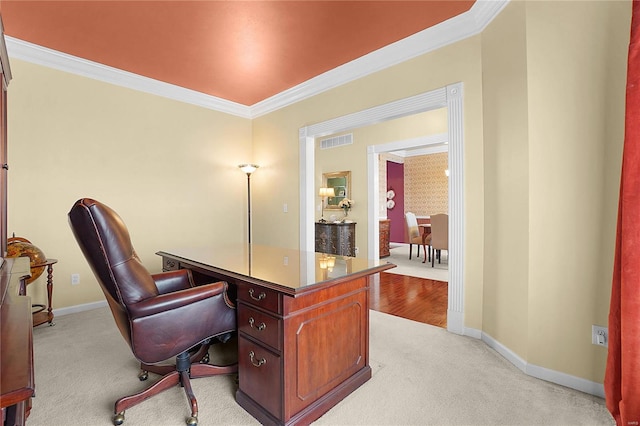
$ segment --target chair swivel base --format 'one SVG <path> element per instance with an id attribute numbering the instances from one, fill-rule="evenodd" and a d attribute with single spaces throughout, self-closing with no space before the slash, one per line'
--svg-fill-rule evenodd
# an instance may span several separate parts
<path id="1" fill-rule="evenodd" d="M 191 416 L 186 419 L 187 426 L 197 426 L 197 421 L 198 410 L 197 401 L 192 389 L 190 381 L 191 378 L 197 378 L 237 373 L 238 369 L 238 363 L 225 366 L 221 366 L 199 363 L 191 365 L 188 353 L 178 354 L 176 366 L 163 366 L 172 370 L 164 375 L 160 380 L 144 390 L 138 393 L 120 398 L 115 404 L 114 411 L 113 424 L 117 426 L 123 424 L 125 419 L 124 414 L 127 409 L 141 403 L 147 399 L 179 384 L 183 387 L 191 406 Z"/>

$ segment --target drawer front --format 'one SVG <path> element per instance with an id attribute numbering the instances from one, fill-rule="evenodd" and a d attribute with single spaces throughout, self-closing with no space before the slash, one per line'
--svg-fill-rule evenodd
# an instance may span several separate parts
<path id="1" fill-rule="evenodd" d="M 163 257 L 163 271 L 169 271 L 178 270 L 180 265 L 178 261 L 170 258 Z"/>
<path id="2" fill-rule="evenodd" d="M 249 335 L 263 343 L 270 346 L 277 351 L 281 351 L 281 321 L 272 316 L 247 306 L 242 303 L 238 305 L 238 331 Z"/>
<path id="3" fill-rule="evenodd" d="M 281 304 L 279 301 L 281 296 L 278 292 L 255 285 L 242 282 L 237 282 L 238 288 L 238 292 L 237 296 L 238 300 L 261 308 L 276 313 L 281 313 Z"/>
<path id="4" fill-rule="evenodd" d="M 239 379 L 239 386 L 240 390 L 273 415 L 278 418 L 282 418 L 282 373 L 281 357 L 266 349 L 250 341 L 243 336 L 239 336 L 238 345 Z"/>

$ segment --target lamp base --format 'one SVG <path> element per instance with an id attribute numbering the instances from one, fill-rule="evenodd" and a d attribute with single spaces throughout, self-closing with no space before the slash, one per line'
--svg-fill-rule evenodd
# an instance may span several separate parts
<path id="1" fill-rule="evenodd" d="M 327 222 L 323 217 L 317 221 L 320 223 L 325 223 Z"/>

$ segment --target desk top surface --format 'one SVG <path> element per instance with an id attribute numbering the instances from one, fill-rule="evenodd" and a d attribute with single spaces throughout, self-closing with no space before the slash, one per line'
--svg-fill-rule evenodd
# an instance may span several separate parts
<path id="1" fill-rule="evenodd" d="M 323 283 L 330 283 L 347 278 L 371 275 L 397 266 L 383 260 L 370 260 L 352 257 L 340 256 L 253 244 L 239 243 L 241 244 L 223 244 L 205 247 L 186 247 L 156 252 L 161 256 L 173 259 L 214 272 L 244 280 L 254 282 L 292 294 L 301 293 Z"/>

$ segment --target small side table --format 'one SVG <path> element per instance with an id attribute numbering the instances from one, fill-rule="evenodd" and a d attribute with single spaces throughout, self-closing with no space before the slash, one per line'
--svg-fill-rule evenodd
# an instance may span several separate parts
<path id="1" fill-rule="evenodd" d="M 32 311 L 33 319 L 33 327 L 40 325 L 46 322 L 51 326 L 56 325 L 53 321 L 54 315 L 52 311 L 53 276 L 53 265 L 59 261 L 56 259 L 47 259 L 44 263 L 33 266 L 36 267 L 46 266 L 47 270 L 47 289 L 48 305 L 46 306 L 42 304 L 33 304 L 31 308 L 37 308 Z"/>

